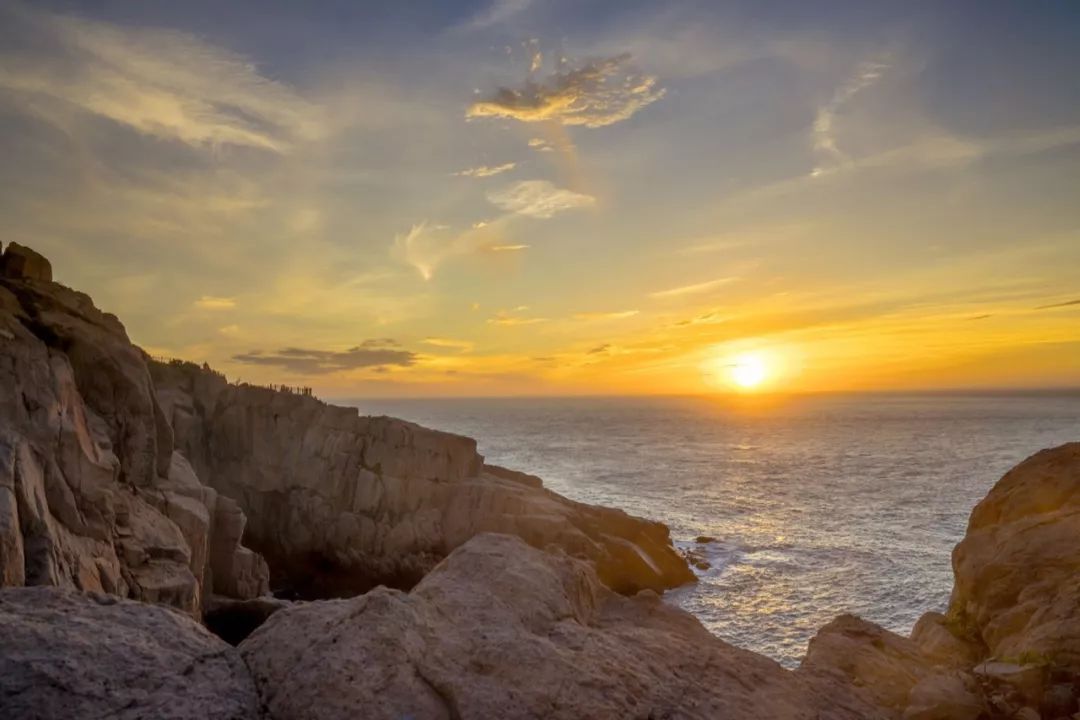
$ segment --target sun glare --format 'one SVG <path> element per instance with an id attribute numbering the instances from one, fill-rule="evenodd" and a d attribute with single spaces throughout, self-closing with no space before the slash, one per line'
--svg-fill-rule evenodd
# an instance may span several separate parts
<path id="1" fill-rule="evenodd" d="M 766 362 L 759 354 L 744 354 L 734 358 L 728 366 L 728 372 L 731 382 L 741 390 L 752 390 L 758 388 L 767 380 L 769 374 Z"/>

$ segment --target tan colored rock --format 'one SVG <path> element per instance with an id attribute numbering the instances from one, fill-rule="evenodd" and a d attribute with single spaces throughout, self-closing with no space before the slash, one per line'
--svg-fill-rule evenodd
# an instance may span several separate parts
<path id="1" fill-rule="evenodd" d="M 278 720 L 307 720 L 348 717 L 358 713 L 371 720 L 457 718 L 534 719 L 633 718 L 863 720 L 888 717 L 830 679 L 810 679 L 784 669 L 772 661 L 734 647 L 709 634 L 691 615 L 666 605 L 651 591 L 629 598 L 613 593 L 600 583 L 592 567 L 558 552 L 540 552 L 513 536 L 485 534 L 473 537 L 432 570 L 410 593 L 380 588 L 353 599 L 300 603 L 277 612 L 240 646 L 270 716 Z"/>
<path id="2" fill-rule="evenodd" d="M 980 698 L 958 674 L 937 674 L 925 678 L 917 683 L 910 691 L 907 707 L 903 716 L 904 720 L 977 720 L 986 710 L 984 703 Z"/>
<path id="3" fill-rule="evenodd" d="M 842 615 L 821 629 L 809 643 L 807 653 L 800 666 L 800 671 L 809 675 L 831 677 L 840 682 L 861 688 L 875 705 L 895 711 L 902 711 L 908 706 L 910 693 L 917 684 L 935 674 L 931 660 L 912 641 L 852 615 Z"/>
<path id="4" fill-rule="evenodd" d="M 173 475 L 172 431 L 156 399 L 143 354 L 129 342 L 123 327 L 115 317 L 97 310 L 88 297 L 50 281 L 33 255 L 10 245 L 3 258 L 22 257 L 20 270 L 0 273 L 0 586 L 53 585 L 171 604 L 197 615 L 212 535 L 208 504 L 218 493 L 201 485 L 193 474 L 179 483 Z M 257 562 L 244 550 L 249 575 L 257 571 Z"/>
<path id="5" fill-rule="evenodd" d="M 355 409 L 330 406 L 313 398 L 244 385 L 230 385 L 221 376 L 191 363 L 154 363 L 151 367 L 160 403 L 175 430 L 177 446 L 205 482 L 236 501 L 248 519 L 246 537 L 273 567 L 275 587 L 305 597 L 348 596 L 381 584 L 401 588 L 411 587 L 447 553 L 481 532 L 514 533 L 536 547 L 557 546 L 575 556 L 593 560 L 603 581 L 618 591 L 660 590 L 695 580 L 684 559 L 673 549 L 667 527 L 614 510 L 575 503 L 543 488 L 538 478 L 484 464 L 473 439 L 432 430 L 393 418 L 360 416 Z"/>
<path id="6" fill-rule="evenodd" d="M 954 634 L 946 617 L 940 613 L 930 612 L 921 616 L 914 626 L 910 638 L 934 663 L 942 666 L 958 668 L 971 668 L 978 659 L 976 649 L 970 644 Z"/>
<path id="7" fill-rule="evenodd" d="M 79 718 L 202 720 L 209 718 L 255 720 L 261 716 L 252 681 L 238 653 L 183 614 L 164 607 L 119 600 L 111 596 L 89 595 L 53 587 L 0 589 L 0 717 L 42 720 L 68 720 Z"/>
<path id="8" fill-rule="evenodd" d="M 0 275 L 14 279 L 52 282 L 52 270 L 51 265 L 47 259 L 32 249 L 13 242 L 9 244 L 0 257 Z"/>
<path id="9" fill-rule="evenodd" d="M 973 510 L 966 535 L 953 552 L 953 563 L 956 582 L 949 612 L 986 648 L 984 656 L 1011 662 L 1037 662 L 1080 673 L 1080 523 L 1080 443 L 1073 443 L 1035 454 L 1006 474 Z"/>

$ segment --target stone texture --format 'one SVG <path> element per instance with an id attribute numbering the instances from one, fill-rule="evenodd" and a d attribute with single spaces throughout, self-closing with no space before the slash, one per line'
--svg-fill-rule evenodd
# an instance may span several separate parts
<path id="1" fill-rule="evenodd" d="M 484 464 L 472 439 L 432 430 L 393 418 L 360 416 L 356 409 L 331 406 L 309 397 L 258 387 L 228 384 L 222 376 L 189 363 L 154 363 L 152 367 L 158 398 L 173 427 L 178 449 L 190 460 L 200 479 L 235 500 L 248 519 L 246 539 L 270 562 L 275 589 L 303 598 L 349 596 L 381 584 L 399 588 L 411 587 L 446 554 L 480 532 L 514 533 L 536 547 L 557 546 L 573 555 L 594 561 L 601 579 L 616 591 L 632 593 L 642 589 L 660 590 L 695 580 L 691 570 L 672 546 L 666 526 L 633 517 L 621 511 L 575 503 L 543 488 L 539 478 Z"/>
<path id="2" fill-rule="evenodd" d="M 821 629 L 809 643 L 807 652 L 799 670 L 809 675 L 833 677 L 840 682 L 861 688 L 875 705 L 895 711 L 901 711 L 908 706 L 910 692 L 918 683 L 934 674 L 932 663 L 912 641 L 852 615 L 842 615 Z"/>
<path id="3" fill-rule="evenodd" d="M 258 702 L 249 674 L 237 652 L 183 614 L 164 607 L 53 588 L 37 587 L 0 589 L 0 717 L 25 720 L 77 720 L 81 718 L 180 720 L 247 720 L 260 718 Z"/>
<path id="4" fill-rule="evenodd" d="M 277 720 L 309 720 L 358 716 L 372 719 L 499 718 L 503 719 L 658 718 L 872 719 L 886 716 L 831 679 L 806 678 L 752 653 L 735 648 L 709 634 L 692 616 L 666 605 L 652 591 L 625 598 L 602 585 L 590 565 L 556 552 L 540 552 L 513 536 L 486 534 L 473 537 L 437 566 L 409 594 L 381 587 L 354 599 L 297 604 L 277 612 L 240 646 L 270 718 Z"/>
<path id="5" fill-rule="evenodd" d="M 0 256 L 0 276 L 23 280 L 32 280 L 46 282 L 52 282 L 52 270 L 51 265 L 47 259 L 32 249 L 15 243 L 10 243 Z"/>
<path id="6" fill-rule="evenodd" d="M 953 564 L 956 581 L 949 613 L 984 650 L 983 657 L 1023 664 L 1035 662 L 1080 674 L 1080 480 L 1080 443 L 1071 443 L 1033 455 L 1005 475 L 973 510 L 965 537 L 953 551 Z"/>
<path id="7" fill-rule="evenodd" d="M 143 353 L 132 345 L 118 319 L 97 309 L 87 296 L 51 282 L 36 254 L 12 244 L 5 250 L 4 272 L 0 274 L 0 586 L 53 585 L 170 604 L 197 615 L 213 541 L 212 511 L 217 492 L 203 487 L 193 473 L 181 478 L 184 462 L 173 453 L 173 433 L 157 400 Z M 265 574 L 259 587 L 257 561 L 247 558 L 249 576 L 242 585 L 256 594 L 266 589 Z M 231 551 L 241 553 L 236 543 L 229 539 Z"/>

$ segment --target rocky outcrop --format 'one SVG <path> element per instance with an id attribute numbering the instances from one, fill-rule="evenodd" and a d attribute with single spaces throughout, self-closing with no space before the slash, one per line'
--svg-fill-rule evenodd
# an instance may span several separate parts
<path id="1" fill-rule="evenodd" d="M 153 363 L 152 368 L 158 398 L 175 432 L 176 444 L 205 482 L 238 502 L 248 519 L 247 540 L 270 561 L 275 588 L 306 598 L 354 595 L 380 584 L 409 589 L 443 557 L 475 535 L 485 532 L 514 533 L 536 547 L 556 546 L 571 554 L 594 561 L 602 581 L 620 592 L 663 589 L 692 581 L 695 577 L 672 546 L 666 526 L 629 516 L 621 511 L 575 503 L 543 488 L 540 478 L 484 464 L 473 439 L 431 430 L 394 418 L 361 416 L 355 408 L 335 407 L 306 396 L 259 387 L 227 383 L 221 375 L 189 363 Z"/>
<path id="2" fill-rule="evenodd" d="M 173 433 L 157 401 L 143 354 L 131 344 L 118 319 L 98 310 L 87 296 L 52 282 L 48 262 L 29 249 L 12 244 L 0 257 L 0 530 L 0 585 L 52 585 L 170 604 L 197 615 L 203 593 L 209 590 L 208 564 L 218 555 L 249 553 L 238 548 L 239 534 L 215 533 L 216 491 L 203 487 L 173 450 Z M 266 589 L 266 569 L 247 559 L 246 579 L 221 578 L 224 589 L 255 596 Z"/>
<path id="3" fill-rule="evenodd" d="M 795 672 L 711 636 L 692 616 L 663 604 L 655 592 L 693 579 L 663 525 L 559 497 L 534 476 L 485 464 L 473 440 L 386 417 L 370 417 L 287 391 L 232 384 L 205 366 L 153 362 L 130 343 L 122 325 L 83 295 L 53 282 L 48 260 L 14 243 L 0 257 L 0 587 L 0 671 L 0 717 L 336 718 L 360 713 L 375 718 L 759 718 L 923 720 L 1065 719 L 1080 712 L 1080 443 L 1038 453 L 1008 473 L 976 508 L 952 559 L 957 583 L 947 613 L 926 613 L 907 639 L 852 616 L 842 616 L 820 631 Z M 293 603 L 265 595 L 271 574 L 278 588 L 303 598 L 356 594 L 352 599 Z M 241 649 L 239 655 L 179 611 L 199 617 Z"/>
<path id="4" fill-rule="evenodd" d="M 889 709 L 896 717 L 971 720 L 978 718 L 1070 718 L 1080 710 L 1080 490 L 1080 442 L 1036 453 L 1005 475 L 972 512 L 966 535 L 953 551 L 955 586 L 947 614 L 927 613 L 915 625 L 910 640 L 848 615 L 823 628 L 811 643 L 800 672 L 847 681 L 878 706 Z"/>
<path id="5" fill-rule="evenodd" d="M 953 564 L 956 582 L 949 610 L 962 632 L 986 649 L 984 655 L 1009 660 L 1041 661 L 1080 673 L 1080 442 L 1037 453 L 1006 474 L 972 512 L 965 538 L 954 549 Z"/>
<path id="6" fill-rule="evenodd" d="M 111 596 L 84 594 L 58 588 L 37 587 L 0 589 L 0 717 L 27 720 L 67 720 L 78 718 L 201 720 L 212 717 L 227 720 L 255 720 L 261 717 L 253 683 L 238 653 L 185 615 L 165 607 L 121 600 Z"/>
<path id="7" fill-rule="evenodd" d="M 884 716 L 840 684 L 807 680 L 769 660 L 734 647 L 709 634 L 691 615 L 664 604 L 654 592 L 625 598 L 605 588 L 590 565 L 558 552 L 540 552 L 513 536 L 486 534 L 472 538 L 436 567 L 409 593 L 380 588 L 354 599 L 299 604 L 279 611 L 240 646 L 270 718 L 277 720 L 316 720 L 346 717 L 358 712 L 373 720 L 460 718 L 546 719 L 615 718 L 675 718 L 870 719 Z"/>

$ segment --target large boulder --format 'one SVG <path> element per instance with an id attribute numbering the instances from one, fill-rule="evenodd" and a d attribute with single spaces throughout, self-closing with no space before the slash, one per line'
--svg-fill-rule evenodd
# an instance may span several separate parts
<path id="1" fill-rule="evenodd" d="M 648 590 L 634 597 L 619 596 L 602 585 L 591 565 L 557 551 L 542 552 L 509 535 L 482 534 L 472 538 L 447 557 L 408 594 L 383 587 L 353 599 L 299 603 L 276 612 L 240 646 L 269 716 L 277 720 L 318 720 L 361 715 L 372 720 L 476 718 L 575 720 L 582 718 L 682 718 L 864 720 L 887 717 L 841 684 L 804 678 L 761 656 L 733 647 L 711 635 L 691 615 L 671 607 Z"/>
<path id="2" fill-rule="evenodd" d="M 0 717 L 27 720 L 77 720 L 93 718 L 183 720 L 218 718 L 225 720 L 255 720 L 261 716 L 251 677 L 237 652 L 188 617 L 169 608 L 120 600 L 111 596 L 84 594 L 53 587 L 0 589 Z"/>
<path id="3" fill-rule="evenodd" d="M 972 512 L 966 535 L 953 552 L 955 585 L 949 613 L 972 641 L 982 648 L 982 656 L 1016 664 L 1042 664 L 1055 671 L 1080 674 L 1080 443 L 1071 443 L 1033 455 L 1006 474 Z"/>
<path id="4" fill-rule="evenodd" d="M 221 375 L 187 362 L 151 363 L 158 399 L 175 432 L 177 448 L 190 460 L 200 479 L 236 501 L 248 519 L 246 539 L 269 560 L 275 588 L 306 598 L 356 595 L 380 584 L 403 589 L 411 587 L 452 550 L 481 532 L 514 533 L 536 547 L 558 546 L 570 554 L 593 561 L 603 582 L 620 592 L 633 593 L 643 589 L 661 590 L 695 580 L 692 571 L 672 546 L 667 527 L 616 510 L 575 503 L 543 488 L 538 478 L 484 464 L 474 440 L 387 417 L 360 416 L 355 408 L 336 407 L 303 395 L 268 388 L 230 384 Z"/>

